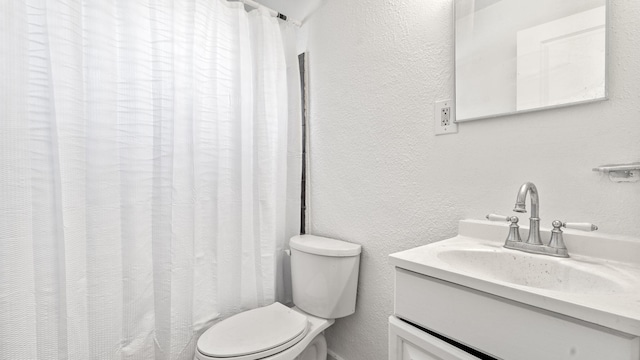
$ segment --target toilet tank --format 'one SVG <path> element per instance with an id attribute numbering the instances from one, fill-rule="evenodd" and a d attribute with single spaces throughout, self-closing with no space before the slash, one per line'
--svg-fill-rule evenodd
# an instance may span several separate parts
<path id="1" fill-rule="evenodd" d="M 355 312 L 357 286 L 361 248 L 360 245 L 334 239 L 311 235 L 299 235 L 291 238 L 290 242 L 291 254 L 291 270 L 293 297 L 294 304 L 302 310 L 312 315 L 328 319 L 333 319 L 347 316 Z"/>

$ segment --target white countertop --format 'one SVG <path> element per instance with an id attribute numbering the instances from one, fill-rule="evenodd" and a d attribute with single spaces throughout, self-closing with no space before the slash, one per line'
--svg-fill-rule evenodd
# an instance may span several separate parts
<path id="1" fill-rule="evenodd" d="M 562 291 L 522 285 L 510 282 L 498 280 L 487 274 L 479 274 L 460 264 L 454 265 L 444 260 L 443 254 L 452 250 L 458 251 L 463 250 L 503 253 L 515 252 L 514 256 L 525 254 L 516 250 L 506 249 L 502 247 L 508 231 L 508 224 L 477 220 L 461 220 L 458 236 L 390 255 L 390 262 L 394 266 L 529 305 L 561 314 L 640 337 L 640 239 L 603 234 L 566 230 L 563 236 L 571 257 L 566 259 L 542 255 L 527 254 L 523 256 L 535 256 L 537 262 L 563 262 L 568 265 L 590 269 L 600 278 L 609 280 L 618 288 L 614 291 L 598 291 L 597 285 L 587 291 Z M 541 234 L 543 239 L 549 239 L 549 229 L 542 229 Z M 521 227 L 521 236 L 526 239 L 527 227 Z"/>

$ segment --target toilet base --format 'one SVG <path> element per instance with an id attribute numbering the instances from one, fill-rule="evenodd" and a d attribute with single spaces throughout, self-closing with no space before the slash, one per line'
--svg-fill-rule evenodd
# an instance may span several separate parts
<path id="1" fill-rule="evenodd" d="M 327 356 L 327 345 L 325 337 L 323 333 L 316 336 L 300 355 L 293 360 L 326 360 Z"/>

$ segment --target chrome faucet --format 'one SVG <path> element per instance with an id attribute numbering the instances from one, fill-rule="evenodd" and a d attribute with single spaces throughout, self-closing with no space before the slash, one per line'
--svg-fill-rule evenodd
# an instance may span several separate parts
<path id="1" fill-rule="evenodd" d="M 540 233 L 539 203 L 538 191 L 535 185 L 530 182 L 525 182 L 520 188 L 517 195 L 515 207 L 513 211 L 522 213 L 526 213 L 526 207 L 525 202 L 527 193 L 530 193 L 531 207 L 531 212 L 529 234 L 526 241 L 527 244 L 536 245 L 542 245 Z"/>
<path id="2" fill-rule="evenodd" d="M 564 243 L 561 227 L 585 231 L 596 231 L 598 227 L 590 223 L 567 223 L 557 220 L 552 223 L 551 237 L 548 243 L 544 244 L 541 240 L 540 231 L 539 202 L 538 191 L 535 185 L 530 182 L 526 182 L 520 188 L 517 195 L 515 207 L 513 211 L 522 213 L 526 212 L 526 197 L 529 192 L 531 203 L 531 212 L 529 233 L 526 241 L 522 241 L 519 234 L 518 218 L 515 216 L 507 216 L 492 214 L 486 216 L 487 219 L 493 221 L 506 221 L 510 223 L 509 234 L 505 242 L 504 247 L 510 249 L 518 250 L 531 253 L 549 255 L 559 257 L 569 257 L 568 251 Z"/>

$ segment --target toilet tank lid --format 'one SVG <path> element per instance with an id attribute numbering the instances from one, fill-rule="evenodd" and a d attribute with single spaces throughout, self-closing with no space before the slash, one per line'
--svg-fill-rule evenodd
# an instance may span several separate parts
<path id="1" fill-rule="evenodd" d="M 339 240 L 319 236 L 304 234 L 306 235 L 297 235 L 292 237 L 289 244 L 292 249 L 311 254 L 326 256 L 344 257 L 355 256 L 361 253 L 361 245 Z"/>

